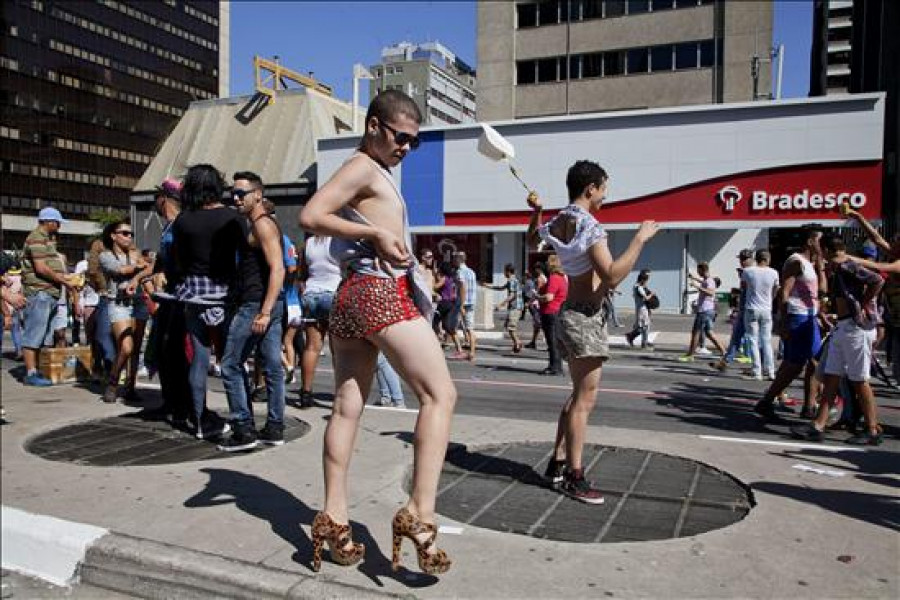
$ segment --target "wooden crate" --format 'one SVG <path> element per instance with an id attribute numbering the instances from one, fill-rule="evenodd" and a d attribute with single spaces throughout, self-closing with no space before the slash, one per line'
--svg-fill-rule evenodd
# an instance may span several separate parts
<path id="1" fill-rule="evenodd" d="M 79 381 L 90 381 L 91 377 L 92 358 L 90 346 L 78 346 L 63 348 L 44 348 L 40 350 L 38 366 L 40 373 L 54 383 L 65 383 Z"/>

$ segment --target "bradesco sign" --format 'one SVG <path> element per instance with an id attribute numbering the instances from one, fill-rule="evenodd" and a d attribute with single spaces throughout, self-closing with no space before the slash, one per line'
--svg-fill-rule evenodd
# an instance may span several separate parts
<path id="1" fill-rule="evenodd" d="M 855 209 L 862 209 L 866 204 L 867 198 L 865 193 L 860 191 L 832 192 L 822 193 L 804 189 L 798 193 L 794 194 L 775 192 L 764 190 L 751 190 L 748 209 L 751 213 L 758 212 L 802 212 L 828 210 L 835 209 L 841 205 L 846 204 Z M 732 212 L 744 196 L 738 186 L 730 185 L 722 188 L 717 194 L 717 198 L 722 204 L 726 212 Z"/>
<path id="2" fill-rule="evenodd" d="M 817 193 L 805 189 L 796 195 L 782 194 L 771 194 L 763 190 L 756 190 L 752 192 L 750 211 L 757 211 L 792 211 L 825 210 L 833 209 L 843 204 L 848 204 L 855 209 L 861 209 L 866 203 L 866 196 L 863 192 Z"/>

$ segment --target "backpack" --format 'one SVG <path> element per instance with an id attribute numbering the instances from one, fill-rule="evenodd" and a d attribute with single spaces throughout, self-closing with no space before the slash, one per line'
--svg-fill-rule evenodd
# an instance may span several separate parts
<path id="1" fill-rule="evenodd" d="M 654 310 L 659 308 L 660 302 L 658 296 L 654 293 L 653 295 L 645 300 L 645 306 L 650 310 Z"/>

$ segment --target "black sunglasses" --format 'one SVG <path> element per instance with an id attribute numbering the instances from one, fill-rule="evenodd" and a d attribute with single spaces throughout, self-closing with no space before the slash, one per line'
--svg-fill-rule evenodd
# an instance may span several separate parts
<path id="1" fill-rule="evenodd" d="M 122 235 L 128 237 L 134 236 L 133 235 L 133 231 L 120 230 L 114 232 L 115 234 Z"/>
<path id="2" fill-rule="evenodd" d="M 408 144 L 412 150 L 417 149 L 421 143 L 420 137 L 405 132 L 401 132 L 386 123 L 379 121 L 379 125 L 387 129 L 393 134 L 395 143 L 401 147 Z"/>
<path id="3" fill-rule="evenodd" d="M 251 193 L 256 190 L 251 189 L 247 190 L 248 189 L 240 189 L 236 188 L 232 190 L 232 196 L 242 200 L 245 196 Z"/>

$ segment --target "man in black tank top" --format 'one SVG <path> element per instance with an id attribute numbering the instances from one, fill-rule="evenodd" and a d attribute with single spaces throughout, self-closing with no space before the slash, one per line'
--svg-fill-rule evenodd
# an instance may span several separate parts
<path id="1" fill-rule="evenodd" d="M 247 218 L 243 239 L 238 251 L 239 284 L 232 299 L 230 322 L 222 365 L 222 376 L 231 413 L 233 434 L 218 447 L 225 452 L 245 451 L 255 448 L 260 442 L 271 445 L 283 445 L 283 426 L 285 399 L 283 367 L 281 361 L 281 336 L 284 305 L 280 298 L 284 279 L 284 269 L 281 231 L 263 204 L 263 185 L 259 176 L 251 172 L 235 173 L 232 195 L 239 212 Z M 258 345 L 268 395 L 268 412 L 265 426 L 257 433 L 252 411 L 249 406 L 250 382 L 243 365 Z"/>

